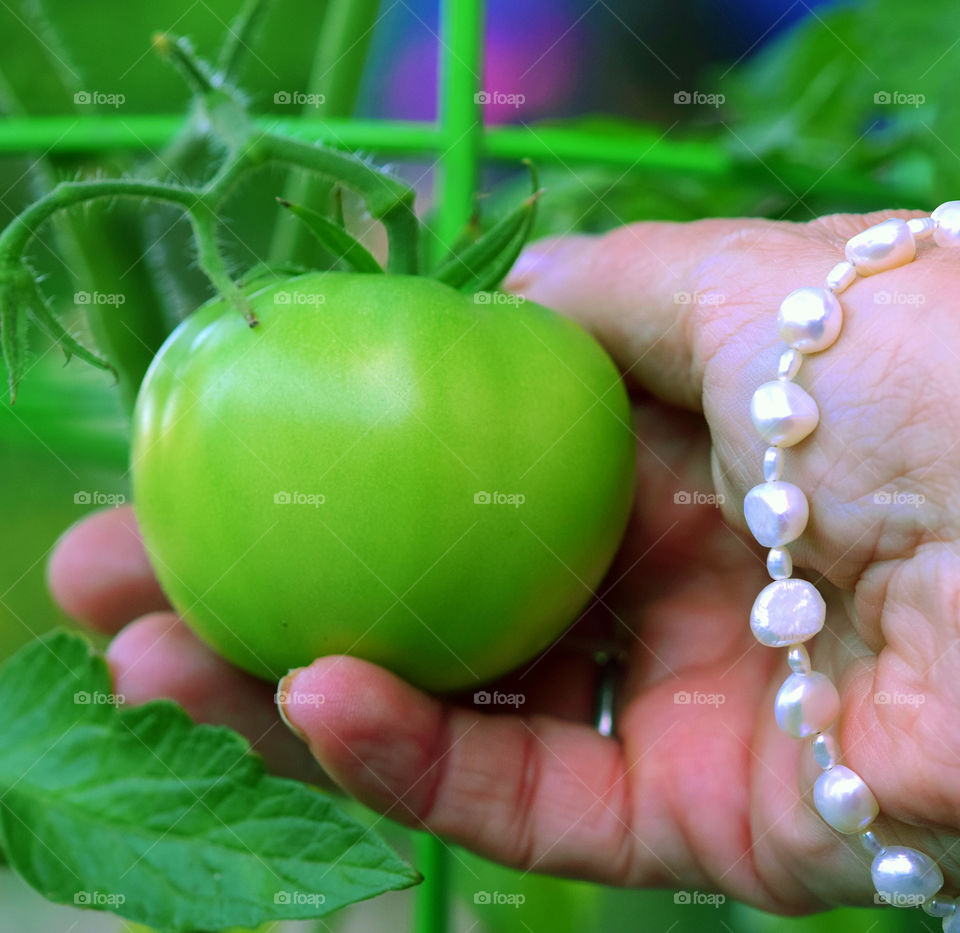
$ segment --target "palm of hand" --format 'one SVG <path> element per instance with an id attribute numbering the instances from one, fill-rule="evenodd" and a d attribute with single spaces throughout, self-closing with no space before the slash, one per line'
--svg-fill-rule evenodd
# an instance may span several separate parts
<path id="1" fill-rule="evenodd" d="M 828 623 L 812 645 L 813 668 L 829 675 L 841 690 L 842 709 L 836 733 L 844 762 L 866 778 L 882 806 L 876 830 L 889 843 L 915 844 L 939 860 L 946 874 L 957 867 L 960 747 L 953 738 L 960 697 L 960 557 L 955 548 L 960 521 L 950 510 L 960 499 L 960 331 L 945 295 L 960 273 L 947 250 L 933 250 L 917 264 L 857 282 L 842 302 L 848 310 L 840 344 L 806 361 L 798 379 L 821 405 L 821 424 L 809 441 L 787 452 L 785 477 L 809 493 L 812 516 L 805 535 L 789 550 L 828 599 Z M 643 872 L 666 884 L 703 884 L 784 909 L 872 896 L 867 857 L 855 837 L 841 837 L 823 824 L 809 806 L 809 790 L 818 771 L 808 746 L 781 733 L 773 718 L 773 697 L 789 672 L 782 655 L 755 643 L 746 622 L 753 597 L 768 580 L 759 548 L 736 537 L 706 505 L 695 520 L 689 504 L 668 509 L 670 488 L 652 490 L 641 480 L 640 516 L 622 555 L 629 563 L 647 554 L 605 603 L 615 599 L 630 630 L 630 670 L 618 719 L 634 800 L 659 799 L 684 844 L 657 869 L 642 805 L 634 830 L 641 841 Z M 712 491 L 704 476 L 708 457 L 726 520 L 743 530 L 742 495 L 761 480 L 759 462 L 763 448 L 747 416 L 750 392 L 773 375 L 783 345 L 775 329 L 776 306 L 792 288 L 819 281 L 862 223 L 839 219 L 803 227 L 760 224 L 727 240 L 695 273 L 697 295 L 714 295 L 695 312 L 707 428 L 685 460 L 671 462 L 662 450 L 641 456 L 641 478 L 659 474 L 672 489 Z M 647 405 L 637 434 L 654 448 L 665 426 L 676 443 L 677 414 L 651 413 Z M 655 561 L 648 549 L 660 539 Z"/>

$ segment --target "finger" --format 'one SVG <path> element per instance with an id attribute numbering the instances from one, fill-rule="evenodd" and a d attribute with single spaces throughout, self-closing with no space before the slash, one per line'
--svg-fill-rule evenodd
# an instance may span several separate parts
<path id="1" fill-rule="evenodd" d="M 122 630 L 109 647 L 107 657 L 113 675 L 115 692 L 127 703 L 137 705 L 159 697 L 169 698 L 180 704 L 195 721 L 225 725 L 244 735 L 264 758 L 273 773 L 316 780 L 319 770 L 302 745 L 283 726 L 275 704 L 275 685 L 255 678 L 230 665 L 199 640 L 173 612 L 158 612 L 143 617 Z"/>
<path id="2" fill-rule="evenodd" d="M 837 215 L 802 224 L 748 218 L 703 220 L 690 223 L 644 222 L 625 226 L 602 236 L 561 237 L 533 244 L 520 258 L 504 286 L 580 321 L 600 339 L 630 381 L 672 404 L 699 410 L 703 386 L 703 370 L 716 344 L 742 337 L 743 324 L 758 316 L 767 322 L 787 293 L 803 285 L 819 284 L 834 263 L 843 258 L 843 240 L 871 224 L 891 216 L 916 216 L 916 211 L 886 211 L 868 215 Z M 761 350 L 763 335 L 770 331 L 772 344 L 777 338 L 775 327 L 756 331 L 762 340 L 751 349 Z"/>
<path id="3" fill-rule="evenodd" d="M 130 506 L 92 513 L 67 530 L 57 543 L 47 566 L 48 585 L 55 600 L 69 615 L 94 628 L 112 634 L 134 618 L 147 613 L 169 608 L 169 604 L 160 587 L 151 568 L 142 543 L 136 518 Z"/>
<path id="4" fill-rule="evenodd" d="M 285 699 L 285 715 L 292 728 L 302 735 L 322 766 L 339 785 L 368 805 L 409 825 L 423 827 L 507 864 L 543 872 L 636 881 L 638 872 L 654 873 L 650 866 L 637 866 L 628 805 L 629 795 L 620 744 L 586 726 L 558 722 L 550 718 L 485 715 L 445 704 L 418 691 L 381 668 L 359 659 L 338 656 L 323 658 L 283 679 L 280 693 Z"/>

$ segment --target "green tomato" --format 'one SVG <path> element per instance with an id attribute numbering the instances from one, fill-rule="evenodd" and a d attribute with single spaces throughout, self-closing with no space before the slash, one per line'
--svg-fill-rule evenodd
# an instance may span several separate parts
<path id="1" fill-rule="evenodd" d="M 224 657 L 259 676 L 275 678 L 324 654 L 347 653 L 379 663 L 425 689 L 448 690 L 482 682 L 515 668 L 542 650 L 575 619 L 608 567 L 623 532 L 631 498 L 636 453 L 628 401 L 617 371 L 600 346 L 577 324 L 538 305 L 505 295 L 466 296 L 427 278 L 313 272 L 265 286 L 250 297 L 261 324 L 254 328 L 220 298 L 197 310 L 172 333 L 154 360 L 140 390 L 134 418 L 132 465 L 135 506 L 149 556 L 167 595 L 189 625 Z"/>

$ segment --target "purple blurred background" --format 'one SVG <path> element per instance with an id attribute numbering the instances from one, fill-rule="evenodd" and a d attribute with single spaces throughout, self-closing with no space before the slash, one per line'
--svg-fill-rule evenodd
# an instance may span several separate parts
<path id="1" fill-rule="evenodd" d="M 670 113 L 675 92 L 690 89 L 711 64 L 726 65 L 750 55 L 787 27 L 833 0 L 733 0 L 720 4 L 713 2 L 568 0 L 491 0 L 487 3 L 486 54 L 484 87 L 491 97 L 484 110 L 487 123 L 518 123 L 553 117 L 568 117 L 597 112 L 653 120 Z M 436 0 L 409 0 L 386 5 L 373 41 L 371 74 L 378 77 L 363 89 L 360 115 L 431 121 L 435 115 L 436 60 L 438 17 Z"/>

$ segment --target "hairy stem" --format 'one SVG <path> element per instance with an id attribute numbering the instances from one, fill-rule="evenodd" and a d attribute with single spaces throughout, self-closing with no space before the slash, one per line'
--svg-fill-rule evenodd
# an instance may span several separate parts
<path id="1" fill-rule="evenodd" d="M 242 310 L 245 318 L 251 327 L 257 326 L 258 321 L 248 300 L 230 276 L 217 243 L 216 233 L 217 217 L 213 208 L 203 205 L 189 212 L 198 249 L 198 261 L 201 268 L 221 295 Z"/>
<path id="2" fill-rule="evenodd" d="M 19 261 L 27 245 L 40 225 L 55 213 L 66 208 L 95 199 L 117 197 L 132 197 L 163 201 L 179 205 L 189 211 L 196 201 L 196 196 L 189 190 L 178 186 L 146 181 L 118 179 L 59 183 L 47 194 L 32 204 L 11 221 L 9 225 L 0 233 L 0 266 L 9 261 Z"/>

